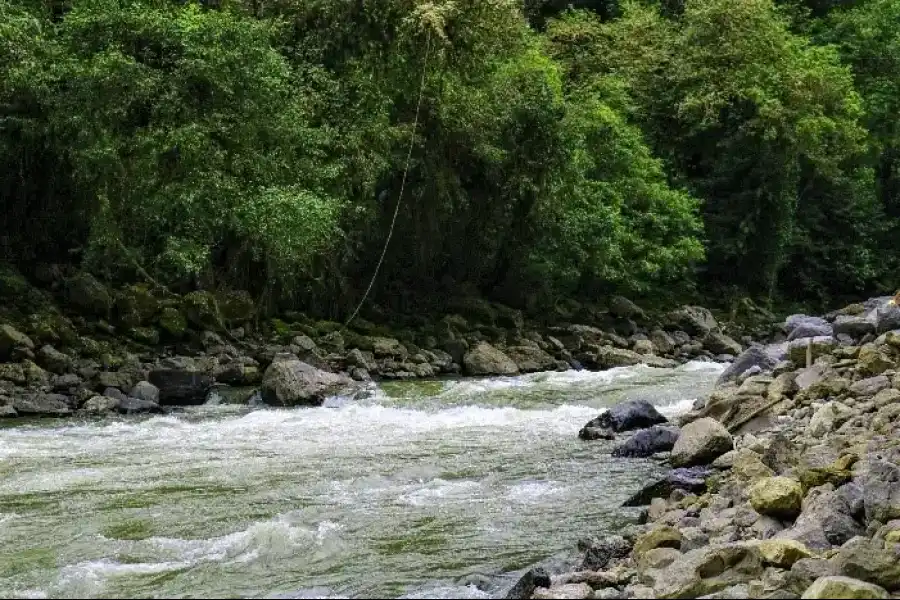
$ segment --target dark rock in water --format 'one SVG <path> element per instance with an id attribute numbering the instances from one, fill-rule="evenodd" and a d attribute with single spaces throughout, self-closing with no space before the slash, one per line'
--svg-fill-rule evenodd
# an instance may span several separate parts
<path id="1" fill-rule="evenodd" d="M 579 548 L 584 551 L 584 557 L 581 569 L 595 571 L 604 569 L 612 559 L 627 557 L 632 548 L 632 544 L 622 536 L 614 535 L 610 535 L 599 539 L 583 540 L 579 542 Z"/>
<path id="2" fill-rule="evenodd" d="M 161 406 L 155 402 L 137 398 L 129 397 L 120 400 L 116 410 L 123 414 L 163 413 L 165 412 Z"/>
<path id="3" fill-rule="evenodd" d="M 600 439 L 607 440 L 615 440 L 615 434 L 612 430 L 601 427 L 586 426 L 579 431 L 579 438 L 587 441 Z"/>
<path id="4" fill-rule="evenodd" d="M 187 371 L 171 369 L 158 369 L 150 372 L 149 381 L 159 389 L 159 403 L 165 405 L 199 405 L 205 402 L 207 393 L 213 382 L 210 376 L 198 371 Z"/>
<path id="5" fill-rule="evenodd" d="M 678 428 L 662 426 L 655 426 L 638 432 L 622 444 L 615 448 L 612 452 L 612 457 L 624 457 L 639 458 L 648 457 L 658 452 L 670 451 L 677 440 L 680 432 Z"/>
<path id="6" fill-rule="evenodd" d="M 551 584 L 551 579 L 549 573 L 541 567 L 535 567 L 528 570 L 513 586 L 503 597 L 507 599 L 530 599 L 532 595 L 537 587 L 544 587 L 549 588 Z"/>
<path id="7" fill-rule="evenodd" d="M 762 371 L 772 369 L 784 358 L 787 349 L 786 345 L 763 346 L 757 344 L 752 346 L 739 355 L 734 361 L 720 376 L 716 382 L 716 386 L 735 380 L 746 371 L 754 367 L 759 367 Z"/>
<path id="8" fill-rule="evenodd" d="M 587 437 L 596 434 L 592 429 L 604 429 L 616 432 L 621 432 L 644 428 L 668 422 L 666 418 L 658 412 L 654 406 L 645 400 L 629 400 L 613 407 L 587 423 L 578 434 L 583 439 L 597 439 L 593 437 Z"/>
<path id="9" fill-rule="evenodd" d="M 66 416 L 70 415 L 72 411 L 68 404 L 68 400 L 66 396 L 59 394 L 31 393 L 13 399 L 12 405 L 16 412 L 21 416 L 44 416 L 51 417 Z"/>
<path id="10" fill-rule="evenodd" d="M 623 503 L 623 507 L 648 506 L 654 497 L 668 498 L 674 490 L 678 489 L 690 493 L 702 494 L 706 489 L 706 479 L 712 474 L 712 470 L 706 467 L 701 466 L 695 467 L 673 469 L 662 478 L 646 486 Z"/>

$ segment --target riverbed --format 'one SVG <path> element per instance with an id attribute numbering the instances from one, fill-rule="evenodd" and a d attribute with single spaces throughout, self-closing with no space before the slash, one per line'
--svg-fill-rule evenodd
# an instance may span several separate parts
<path id="1" fill-rule="evenodd" d="M 638 366 L 599 372 L 573 371 L 488 379 L 381 384 L 366 399 L 332 399 L 322 408 L 281 410 L 211 405 L 163 416 L 88 420 L 11 421 L 0 424 L 0 596 L 21 598 L 210 597 L 489 597 L 491 592 L 464 583 L 478 579 L 499 584 L 503 574 L 572 547 L 578 538 L 611 531 L 633 516 L 617 507 L 661 468 L 654 461 L 610 458 L 611 442 L 578 440 L 577 430 L 602 409 L 626 398 L 645 398 L 669 416 L 682 412 L 711 389 L 723 366 L 695 361 L 671 370 Z"/>

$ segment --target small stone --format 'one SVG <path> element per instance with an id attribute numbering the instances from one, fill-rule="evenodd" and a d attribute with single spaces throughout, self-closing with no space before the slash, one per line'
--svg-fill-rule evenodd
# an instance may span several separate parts
<path id="1" fill-rule="evenodd" d="M 779 518 L 793 519 L 800 513 L 802 500 L 802 489 L 800 483 L 787 477 L 779 476 L 763 479 L 754 484 L 749 493 L 751 504 L 755 510 L 761 514 Z"/>
<path id="2" fill-rule="evenodd" d="M 531 597 L 535 600 L 581 600 L 593 597 L 593 590 L 587 583 L 577 583 L 575 584 L 570 584 L 554 585 L 549 588 L 537 588 Z"/>
<path id="3" fill-rule="evenodd" d="M 827 576 L 818 579 L 803 593 L 802 599 L 808 600 L 841 599 L 885 599 L 890 597 L 887 591 L 880 586 L 855 579 L 841 576 Z"/>

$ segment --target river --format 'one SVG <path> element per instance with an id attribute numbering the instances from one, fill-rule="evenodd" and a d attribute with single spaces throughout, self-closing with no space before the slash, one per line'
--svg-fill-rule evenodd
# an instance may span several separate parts
<path id="1" fill-rule="evenodd" d="M 617 506 L 661 469 L 651 461 L 610 459 L 610 442 L 581 442 L 576 431 L 602 409 L 626 398 L 647 398 L 669 416 L 687 409 L 695 398 L 708 392 L 723 366 L 696 362 L 673 369 L 630 367 L 595 373 L 574 371 L 478 380 L 382 384 L 364 401 L 333 400 L 320 409 L 275 410 L 215 405 L 164 416 L 87 420 L 0 422 L 0 596 L 27 598 L 200 597 L 418 597 L 486 597 L 490 594 L 460 583 L 468 577 L 514 570 L 573 546 L 578 538 L 614 530 L 627 515 Z"/>

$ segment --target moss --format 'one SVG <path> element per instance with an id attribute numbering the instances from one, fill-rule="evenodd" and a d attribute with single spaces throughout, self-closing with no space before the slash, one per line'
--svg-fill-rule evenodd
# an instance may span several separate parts
<path id="1" fill-rule="evenodd" d="M 162 330 L 170 336 L 177 339 L 182 337 L 185 333 L 187 329 L 187 321 L 185 317 L 180 311 L 172 306 L 163 308 L 157 321 Z"/>
<path id="2" fill-rule="evenodd" d="M 18 299 L 29 293 L 31 287 L 28 281 L 20 273 L 10 266 L 0 264 L 0 295 L 7 298 Z"/>
<path id="3" fill-rule="evenodd" d="M 294 328 L 282 320 L 277 318 L 271 318 L 270 323 L 271 327 L 276 338 L 281 341 L 287 340 L 294 335 Z"/>
<path id="4" fill-rule="evenodd" d="M 338 332 L 343 328 L 342 324 L 332 321 L 325 320 L 321 320 L 316 322 L 314 326 L 318 336 L 324 336 L 329 333 Z"/>
<path id="5" fill-rule="evenodd" d="M 79 339 L 78 334 L 71 320 L 57 312 L 49 310 L 29 315 L 27 321 L 26 328 L 32 338 L 40 344 L 56 344 L 60 343 L 66 346 L 77 346 Z"/>

